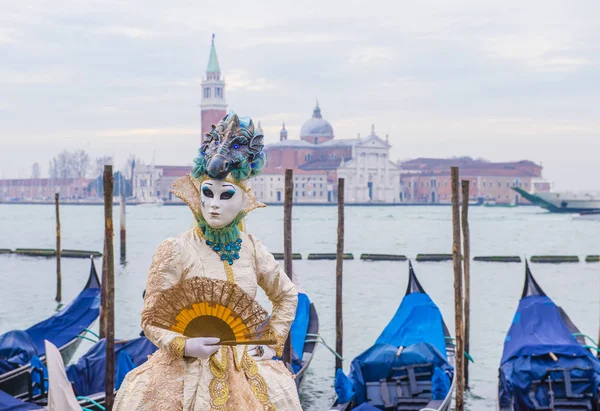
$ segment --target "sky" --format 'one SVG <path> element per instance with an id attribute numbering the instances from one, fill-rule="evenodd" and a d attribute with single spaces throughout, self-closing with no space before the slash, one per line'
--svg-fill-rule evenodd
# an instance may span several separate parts
<path id="1" fill-rule="evenodd" d="M 298 138 L 301 125 L 311 116 L 317 98 L 324 118 L 331 122 L 337 139 L 369 135 L 373 123 L 378 136 L 390 135 L 391 158 L 470 156 L 495 161 L 533 160 L 544 167 L 543 175 L 559 189 L 600 189 L 600 3 L 596 0 L 561 1 L 547 0 L 508 1 L 455 0 L 385 1 L 373 0 L 233 1 L 91 0 L 0 0 L 0 174 L 6 177 L 29 177 L 33 162 L 40 162 L 43 176 L 47 174 L 49 160 L 63 150 L 86 149 L 92 157 L 112 155 L 119 169 L 131 153 L 148 163 L 182 165 L 191 163 L 199 147 L 201 83 L 208 61 L 212 32 L 226 85 L 226 95 L 230 110 L 261 122 L 267 143 L 276 141 L 283 121 L 291 138 Z"/>

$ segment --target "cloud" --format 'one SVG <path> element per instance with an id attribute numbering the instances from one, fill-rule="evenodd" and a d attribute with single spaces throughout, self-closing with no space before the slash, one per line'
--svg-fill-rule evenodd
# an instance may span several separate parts
<path id="1" fill-rule="evenodd" d="M 492 159 L 512 156 L 543 160 L 551 176 L 573 175 L 564 160 L 564 140 L 587 147 L 578 157 L 583 175 L 599 175 L 594 145 L 600 130 L 597 116 L 600 40 L 597 19 L 600 9 L 598 0 L 582 0 L 576 3 L 556 0 L 507 1 L 499 3 L 470 0 L 425 0 L 408 4 L 381 0 L 307 0 L 303 2 L 264 0 L 252 3 L 233 0 L 225 12 L 221 3 L 101 0 L 79 1 L 65 0 L 20 2 L 0 0 L 0 52 L 3 64 L 0 73 L 0 94 L 5 102 L 0 109 L 0 142 L 5 150 L 0 162 L 5 170 L 32 161 L 31 146 L 35 142 L 41 165 L 61 145 L 126 155 L 132 150 L 149 157 L 156 149 L 158 162 L 187 163 L 199 140 L 201 85 L 208 58 L 211 34 L 216 33 L 217 52 L 226 83 L 226 94 L 230 109 L 261 121 L 266 141 L 277 141 L 283 120 L 291 138 L 297 138 L 301 125 L 311 116 L 316 98 L 320 100 L 323 116 L 333 124 L 337 138 L 352 138 L 369 133 L 372 122 L 381 135 L 389 134 L 395 156 L 471 154 Z"/>
<path id="2" fill-rule="evenodd" d="M 102 27 L 96 30 L 99 34 L 103 34 L 112 35 L 119 37 L 124 37 L 134 39 L 144 39 L 148 40 L 158 35 L 157 32 L 134 27 L 125 27 L 113 26 L 111 27 Z"/>
<path id="3" fill-rule="evenodd" d="M 262 92 L 275 90 L 281 87 L 278 81 L 274 80 L 270 80 L 262 77 L 252 77 L 247 71 L 240 69 L 236 70 L 225 70 L 224 76 L 226 83 L 227 91 L 241 91 L 239 90 L 247 91 Z"/>
<path id="4" fill-rule="evenodd" d="M 134 139 L 138 140 L 146 137 L 155 136 L 163 137 L 175 135 L 179 136 L 192 135 L 199 135 L 199 130 L 196 128 L 164 128 L 160 129 L 133 129 L 111 130 L 99 130 L 92 133 L 93 136 L 107 138 L 113 138 L 117 137 Z"/>
<path id="5" fill-rule="evenodd" d="M 590 64 L 590 60 L 584 57 L 573 57 L 569 55 L 573 47 L 566 43 L 559 33 L 537 32 L 539 33 L 530 33 L 505 35 L 491 38 L 486 45 L 487 51 L 492 58 L 506 59 L 515 61 L 521 64 L 531 71 L 551 72 L 574 71 L 585 67 Z"/>
<path id="6" fill-rule="evenodd" d="M 435 85 L 428 81 L 424 81 L 410 76 L 401 76 L 394 78 L 385 80 L 381 83 L 383 88 L 389 91 L 395 92 L 404 97 L 413 97 L 430 95 L 435 92 Z"/>
<path id="7" fill-rule="evenodd" d="M 270 45 L 284 45 L 301 44 L 305 45 L 309 44 L 313 44 L 321 45 L 338 41 L 342 38 L 339 33 L 326 33 L 288 32 L 275 36 L 254 36 L 247 38 L 232 46 L 237 49 L 244 49 L 250 47 L 260 47 Z"/>
<path id="8" fill-rule="evenodd" d="M 352 51 L 349 57 L 349 61 L 351 64 L 366 65 L 372 67 L 390 63 L 398 60 L 398 52 L 391 47 L 379 46 L 369 46 L 367 47 L 362 47 Z"/>
<path id="9" fill-rule="evenodd" d="M 0 28 L 0 45 L 5 45 L 7 44 L 16 42 L 16 33 L 15 29 L 3 27 L 5 28 Z"/>
<path id="10" fill-rule="evenodd" d="M 0 84 L 21 85 L 32 85 L 51 84 L 64 83 L 71 78 L 71 73 L 59 71 L 41 72 L 26 72 L 4 71 L 0 71 Z"/>

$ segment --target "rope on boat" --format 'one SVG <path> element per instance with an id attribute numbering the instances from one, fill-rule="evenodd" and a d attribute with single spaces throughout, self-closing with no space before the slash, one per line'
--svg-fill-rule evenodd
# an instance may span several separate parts
<path id="1" fill-rule="evenodd" d="M 93 331 L 87 328 L 86 328 L 82 331 L 84 331 L 91 334 L 97 338 L 100 339 L 99 335 L 97 334 Z"/>
<path id="2" fill-rule="evenodd" d="M 87 333 L 89 333 L 96 337 L 96 340 L 93 339 L 85 335 L 78 335 L 77 338 L 84 339 L 89 341 L 95 344 L 99 342 L 100 337 L 94 332 L 89 329 L 85 328 L 82 332 L 82 334 Z"/>
<path id="3" fill-rule="evenodd" d="M 599 351 L 599 345 L 593 338 L 588 335 L 579 332 L 577 333 L 572 333 L 573 336 L 576 337 L 580 336 L 588 339 L 588 340 L 594 345 L 588 348 L 593 348 L 598 351 Z"/>
<path id="4" fill-rule="evenodd" d="M 468 352 L 464 351 L 464 355 L 471 363 L 475 363 L 474 359 L 473 358 Z M 455 338 L 447 336 L 445 336 L 446 341 L 447 340 L 450 340 L 449 343 L 451 345 L 455 347 L 456 347 L 456 344 L 452 341 L 455 341 Z"/>
<path id="5" fill-rule="evenodd" d="M 325 341 L 319 334 L 315 334 L 307 333 L 306 336 L 315 338 L 317 339 L 311 340 L 307 340 L 304 342 L 309 343 L 319 343 L 323 345 L 333 354 L 339 359 L 343 362 L 343 360 L 342 356 L 329 346 Z"/>
<path id="6" fill-rule="evenodd" d="M 80 335 L 78 335 L 77 338 L 87 340 L 95 344 L 95 343 L 99 342 L 95 340 L 86 336 Z"/>
<path id="7" fill-rule="evenodd" d="M 597 353 L 600 353 L 600 348 L 596 346 L 588 345 L 584 345 L 583 347 L 587 349 L 593 349 L 597 351 Z"/>
<path id="8" fill-rule="evenodd" d="M 78 396 L 75 398 L 79 401 L 84 400 L 82 401 L 87 401 L 91 403 L 103 411 L 107 410 L 106 409 L 106 408 L 94 400 L 90 398 L 82 396 Z M 87 408 L 83 407 L 81 408 L 85 411 L 94 411 Z"/>

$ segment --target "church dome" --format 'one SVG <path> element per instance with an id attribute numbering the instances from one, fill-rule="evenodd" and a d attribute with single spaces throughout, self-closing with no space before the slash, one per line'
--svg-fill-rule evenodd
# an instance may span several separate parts
<path id="1" fill-rule="evenodd" d="M 322 117 L 320 109 L 318 103 L 317 104 L 313 112 L 312 118 L 307 121 L 302 125 L 300 133 L 300 138 L 310 137 L 333 138 L 334 136 L 333 129 L 330 123 L 324 119 Z"/>

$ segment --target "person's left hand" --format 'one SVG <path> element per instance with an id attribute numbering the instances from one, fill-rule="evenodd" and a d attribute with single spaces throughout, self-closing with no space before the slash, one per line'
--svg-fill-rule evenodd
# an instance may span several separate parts
<path id="1" fill-rule="evenodd" d="M 248 354 L 256 361 L 268 360 L 273 358 L 276 354 L 273 349 L 265 345 L 254 346 L 248 350 Z"/>

